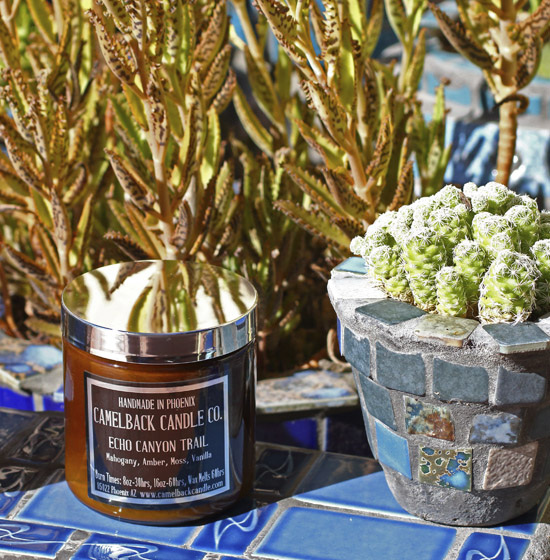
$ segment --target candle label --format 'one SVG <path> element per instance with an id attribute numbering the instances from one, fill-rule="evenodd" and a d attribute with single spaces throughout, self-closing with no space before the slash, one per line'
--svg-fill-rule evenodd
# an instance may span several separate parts
<path id="1" fill-rule="evenodd" d="M 179 504 L 215 496 L 230 489 L 228 403 L 228 375 L 206 380 L 171 384 L 130 383 L 104 378 L 85 372 L 89 497 L 108 503 L 119 502 L 125 507 L 167 509 L 175 507 Z"/>

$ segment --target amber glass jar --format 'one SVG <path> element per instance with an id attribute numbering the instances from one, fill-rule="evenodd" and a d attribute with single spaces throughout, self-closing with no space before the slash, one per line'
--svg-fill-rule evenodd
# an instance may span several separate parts
<path id="1" fill-rule="evenodd" d="M 138 261 L 107 266 L 85 274 L 72 281 L 65 290 L 62 304 L 66 431 L 66 479 L 75 496 L 86 505 L 102 513 L 128 521 L 157 524 L 174 524 L 205 517 L 225 509 L 249 491 L 253 477 L 254 453 L 255 319 L 257 295 L 250 283 L 237 275 L 216 267 L 172 261 Z"/>

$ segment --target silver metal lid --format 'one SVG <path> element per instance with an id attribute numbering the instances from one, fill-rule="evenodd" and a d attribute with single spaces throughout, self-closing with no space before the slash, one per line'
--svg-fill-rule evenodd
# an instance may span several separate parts
<path id="1" fill-rule="evenodd" d="M 94 355 L 116 361 L 139 363 L 185 363 L 201 361 L 225 355 L 241 348 L 255 339 L 257 294 L 251 283 L 235 273 L 206 264 L 192 264 L 175 261 L 148 260 L 109 265 L 81 275 L 68 284 L 62 296 L 62 326 L 64 338 L 73 345 Z"/>

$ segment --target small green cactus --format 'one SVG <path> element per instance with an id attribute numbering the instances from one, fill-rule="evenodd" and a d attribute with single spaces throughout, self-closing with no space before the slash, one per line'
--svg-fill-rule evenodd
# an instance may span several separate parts
<path id="1" fill-rule="evenodd" d="M 366 259 L 371 275 L 391 297 L 412 302 L 423 310 L 461 317 L 479 317 L 484 323 L 525 321 L 531 314 L 540 315 L 550 312 L 550 213 L 539 211 L 535 200 L 527 196 L 519 196 L 502 185 L 493 182 L 479 187 L 472 183 L 465 184 L 463 191 L 449 184 L 435 195 L 418 200 L 375 222 L 364 237 L 356 238 L 351 247 L 353 253 L 362 255 Z"/>
<path id="2" fill-rule="evenodd" d="M 463 239 L 455 248 L 453 254 L 453 260 L 456 270 L 460 272 L 463 279 L 467 302 L 471 304 L 476 302 L 479 298 L 479 285 L 489 265 L 489 257 L 487 253 L 479 243 L 470 239 Z"/>
<path id="3" fill-rule="evenodd" d="M 516 322 L 525 321 L 531 313 L 535 304 L 535 291 L 536 281 L 540 275 L 534 261 L 526 255 L 514 251 L 503 250 L 492 263 L 482 281 L 480 288 L 479 311 L 481 320 L 488 323 L 501 322 Z"/>
<path id="4" fill-rule="evenodd" d="M 461 317 L 466 317 L 468 309 L 468 304 L 463 276 L 455 267 L 449 266 L 445 266 L 436 275 L 436 282 L 437 302 L 436 309 L 439 314 Z"/>

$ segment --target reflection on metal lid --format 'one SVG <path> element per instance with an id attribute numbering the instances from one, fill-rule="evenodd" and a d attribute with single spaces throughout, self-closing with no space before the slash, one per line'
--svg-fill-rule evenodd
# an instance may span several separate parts
<path id="1" fill-rule="evenodd" d="M 232 272 L 206 264 L 192 264 L 175 261 L 137 261 L 107 266 L 87 273 L 73 280 L 64 291 L 62 303 L 64 337 L 75 346 L 96 355 L 119 361 L 183 363 L 202 360 L 227 354 L 245 345 L 255 338 L 255 309 L 257 301 L 256 291 L 248 281 Z"/>

